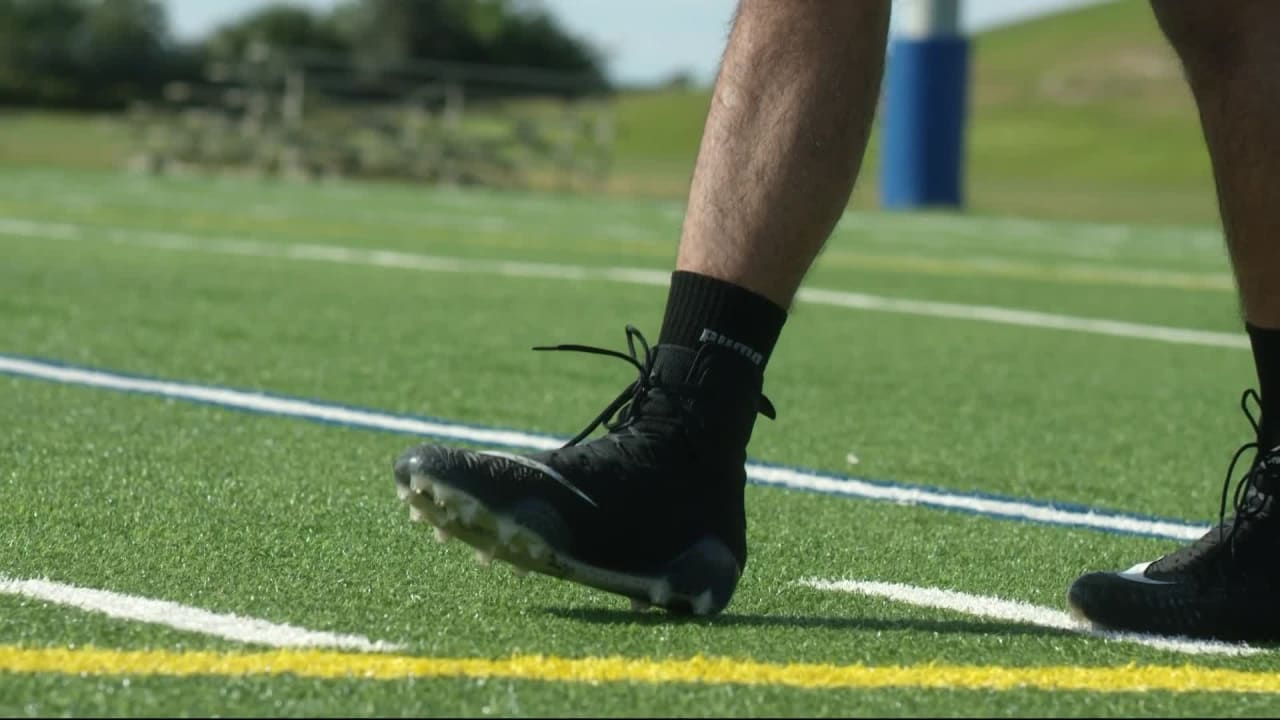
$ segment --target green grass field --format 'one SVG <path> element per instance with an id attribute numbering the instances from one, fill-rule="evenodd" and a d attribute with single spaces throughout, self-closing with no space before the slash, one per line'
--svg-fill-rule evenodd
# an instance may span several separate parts
<path id="1" fill-rule="evenodd" d="M 626 322 L 656 337 L 708 94 L 702 91 L 627 92 L 618 97 L 617 167 L 606 194 L 583 196 L 414 187 L 385 183 L 292 184 L 217 177 L 144 177 L 118 173 L 130 140 L 119 120 L 12 111 L 0 116 L 0 687 L 0 715 L 1037 716 L 1227 716 L 1280 714 L 1280 657 L 1274 648 L 1099 636 L 1069 623 L 1064 592 L 1078 574 L 1153 559 L 1216 518 L 1223 474 L 1235 448 L 1252 437 L 1238 398 L 1254 378 L 1214 210 L 1212 183 L 1192 103 L 1145 3 L 1117 2 L 984 33 L 975 43 L 968 214 L 876 214 L 876 141 L 854 199 L 792 313 L 765 383 L 780 419 L 756 425 L 748 499 L 751 559 L 732 605 L 713 620 L 631 612 L 622 598 L 478 563 L 463 544 L 438 544 L 396 498 L 390 465 L 402 450 L 427 438 L 479 445 L 496 428 L 510 449 L 573 435 L 633 378 L 626 365 L 597 358 L 529 353 L 529 346 L 567 342 L 621 348 Z"/>
<path id="2" fill-rule="evenodd" d="M 1028 603 L 1049 614 L 1063 610 L 1066 586 L 1083 570 L 1123 567 L 1176 546 L 1174 540 L 1027 519 L 1050 504 L 1205 525 L 1216 515 L 1222 472 L 1249 429 L 1236 404 L 1252 378 L 1223 253 L 1212 227 L 1081 224 L 938 215 L 850 214 L 840 226 L 791 317 L 765 383 L 780 419 L 758 424 L 750 455 L 757 461 L 879 482 L 894 492 L 915 484 L 942 498 L 1002 498 L 1020 508 L 1012 516 L 941 509 L 935 501 L 887 501 L 753 484 L 748 489 L 752 559 L 727 613 L 710 621 L 633 613 L 616 597 L 499 567 L 480 568 L 461 544 L 438 545 L 395 498 L 390 462 L 418 436 L 238 407 L 258 393 L 366 409 L 383 418 L 430 417 L 451 428 L 496 427 L 568 437 L 632 378 L 622 363 L 529 353 L 532 344 L 575 342 L 619 347 L 627 321 L 655 336 L 683 208 L 669 201 L 473 192 L 363 184 L 296 185 L 195 178 L 151 179 L 92 171 L 0 170 L 0 549 L 0 715 L 269 715 L 1270 715 L 1280 710 L 1280 657 L 1267 647 L 1247 655 L 1203 654 L 1081 634 L 1041 623 L 800 585 L 802 579 L 874 581 Z M 23 588 L 38 579 L 398 645 L 388 652 L 287 649 L 144 622 L 39 599 Z M 73 374 L 90 368 L 121 383 L 170 380 L 169 390 L 120 392 Z M 190 402 L 181 393 L 210 386 L 242 392 L 232 400 Z M 994 323 L 990 308 L 1042 313 Z M 846 308 L 851 292 L 879 310 Z"/>

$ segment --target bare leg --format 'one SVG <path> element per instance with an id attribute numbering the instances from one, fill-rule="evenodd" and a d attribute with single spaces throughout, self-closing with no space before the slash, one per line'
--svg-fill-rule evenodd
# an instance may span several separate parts
<path id="1" fill-rule="evenodd" d="M 860 166 L 876 104 L 884 58 L 890 3 L 884 0 L 742 0 L 715 89 L 695 172 L 676 267 L 742 286 L 785 308 L 845 208 Z"/>
<path id="2" fill-rule="evenodd" d="M 1153 5 L 1160 24 L 1182 60 L 1198 106 L 1214 170 L 1223 225 L 1247 321 L 1261 327 L 1280 328 L 1280 288 L 1276 284 L 1280 271 L 1280 155 L 1276 144 L 1280 136 L 1280 4 L 1269 0 L 1235 0 L 1225 3 L 1195 2 L 1191 0 L 1154 0 Z"/>
<path id="3" fill-rule="evenodd" d="M 1259 440 L 1269 448 L 1280 442 L 1280 286 L 1280 202 L 1276 202 L 1280 179 L 1280 152 L 1275 151 L 1280 125 L 1280 4 L 1267 0 L 1234 0 L 1228 3 L 1204 3 L 1187 0 L 1154 0 L 1153 5 L 1160 25 L 1181 58 L 1197 103 L 1214 171 L 1224 231 L 1255 356 L 1262 402 L 1262 429 Z"/>

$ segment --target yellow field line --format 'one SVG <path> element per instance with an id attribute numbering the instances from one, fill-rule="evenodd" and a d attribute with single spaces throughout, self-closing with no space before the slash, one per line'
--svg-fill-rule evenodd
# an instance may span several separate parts
<path id="1" fill-rule="evenodd" d="M 775 664 L 725 658 L 701 657 L 659 660 L 612 657 L 569 658 L 525 655 L 498 659 L 416 657 L 317 651 L 230 652 L 38 648 L 0 646 L 0 673 L 47 673 L 83 676 L 112 675 L 183 677 L 216 676 L 290 675 L 304 678 L 393 680 L 411 678 L 495 678 L 582 683 L 674 683 L 762 685 L 812 689 L 918 688 L 1003 690 L 1022 689 L 1122 692 L 1156 691 L 1183 692 L 1280 693 L 1280 674 L 1187 666 L 1020 667 L 936 665 L 882 666 L 815 664 Z"/>

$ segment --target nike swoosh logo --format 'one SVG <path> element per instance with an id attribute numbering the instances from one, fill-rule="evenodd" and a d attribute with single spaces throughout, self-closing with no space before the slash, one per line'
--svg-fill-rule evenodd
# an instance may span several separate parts
<path id="1" fill-rule="evenodd" d="M 1127 570 L 1116 574 L 1120 577 L 1132 582 L 1155 585 L 1172 585 L 1177 583 L 1171 581 L 1165 581 L 1153 579 L 1145 575 L 1145 570 L 1151 565 L 1153 561 L 1149 561 L 1132 566 Z"/>
<path id="2" fill-rule="evenodd" d="M 594 507 L 599 507 L 597 503 L 555 469 L 545 464 L 527 457 L 499 451 L 485 451 L 478 454 L 506 459 L 534 470 L 538 471 L 551 478 L 569 490 Z"/>

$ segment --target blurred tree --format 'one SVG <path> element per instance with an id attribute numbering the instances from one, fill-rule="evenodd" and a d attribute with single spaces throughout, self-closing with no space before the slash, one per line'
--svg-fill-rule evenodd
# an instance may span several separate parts
<path id="1" fill-rule="evenodd" d="M 85 15 L 85 3 L 80 0 L 0 0 L 0 98 L 11 101 L 31 100 L 56 102 L 74 98 L 79 91 L 76 60 L 72 51 L 72 29 L 80 25 Z"/>
<path id="2" fill-rule="evenodd" d="M 559 88 L 571 94 L 607 88 L 602 62 L 594 49 L 565 31 L 537 0 L 346 0 L 327 15 L 284 3 L 270 6 L 217 30 L 202 46 L 183 47 L 171 39 L 162 0 L 0 0 L 0 103 L 87 107 L 121 107 L 132 99 L 153 95 L 169 80 L 199 78 L 206 58 L 239 59 L 254 42 L 277 47 L 327 52 L 368 65 L 393 65 L 419 60 L 522 67 L 578 74 L 582 82 Z"/>
<path id="3" fill-rule="evenodd" d="M 87 107 L 119 106 L 132 97 L 155 90 L 165 80 L 192 73 L 196 67 L 188 51 L 173 45 L 168 35 L 166 14 L 159 0 L 0 0 L 0 102 Z"/>
<path id="4" fill-rule="evenodd" d="M 256 43 L 283 48 L 332 52 L 346 52 L 349 46 L 332 18 L 317 14 L 304 7 L 281 3 L 264 8 L 216 30 L 206 43 L 206 49 L 210 57 L 218 59 L 237 59 L 243 57 L 250 46 Z"/>
<path id="5" fill-rule="evenodd" d="M 101 102 L 114 105 L 155 88 L 169 77 L 167 65 L 170 48 L 166 14 L 158 0 L 99 0 L 88 5 L 77 32 L 72 37 L 71 53 L 80 72 L 82 92 L 98 97 Z"/>
<path id="6" fill-rule="evenodd" d="M 479 63 L 486 59 L 483 38 L 471 18 L 494 12 L 501 3 L 494 0 L 357 0 L 340 6 L 335 12 L 335 16 L 359 58 L 364 61 L 388 64 L 394 64 L 422 58 L 460 62 Z"/>
<path id="7" fill-rule="evenodd" d="M 528 0 L 348 0 L 334 11 L 334 23 L 347 38 L 357 59 L 367 63 L 397 63 L 414 60 L 430 60 L 476 64 L 516 66 L 581 74 L 594 89 L 606 87 L 602 61 L 593 47 L 566 32 L 539 3 Z"/>
<path id="8" fill-rule="evenodd" d="M 605 83 L 602 60 L 594 48 L 565 31 L 548 11 L 528 2 L 525 7 L 504 14 L 490 41 L 491 54 L 487 61 L 497 64 L 512 65 L 526 65 L 543 69 L 577 73 L 589 76 L 602 87 Z"/>
<path id="9" fill-rule="evenodd" d="M 674 72 L 667 77 L 660 85 L 667 89 L 684 91 L 693 88 L 696 82 L 692 71 L 687 69 L 682 69 Z"/>

